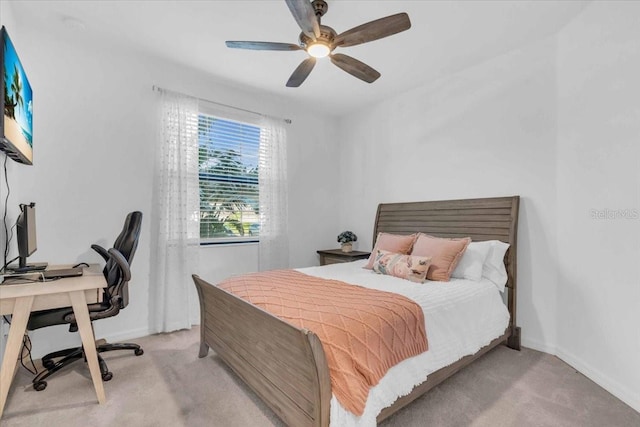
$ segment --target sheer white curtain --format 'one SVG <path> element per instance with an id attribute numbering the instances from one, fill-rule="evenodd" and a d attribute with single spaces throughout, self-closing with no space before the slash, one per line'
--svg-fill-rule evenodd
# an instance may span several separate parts
<path id="1" fill-rule="evenodd" d="M 151 267 L 149 318 L 151 332 L 166 332 L 191 327 L 199 318 L 197 295 L 190 275 L 198 271 L 199 227 L 198 137 L 198 100 L 165 90 L 160 92 L 161 101 L 159 122 L 160 128 L 155 167 L 152 221 L 152 233 L 153 239 Z"/>
<path id="2" fill-rule="evenodd" d="M 264 117 L 260 122 L 261 130 L 259 177 L 260 242 L 259 247 L 259 267 L 260 271 L 289 267 L 288 220 L 287 215 L 288 209 L 286 164 L 287 160 L 286 151 L 286 131 L 281 124 L 282 120 Z"/>

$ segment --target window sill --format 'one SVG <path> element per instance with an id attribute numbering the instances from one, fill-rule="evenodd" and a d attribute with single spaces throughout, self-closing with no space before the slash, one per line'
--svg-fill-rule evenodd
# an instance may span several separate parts
<path id="1" fill-rule="evenodd" d="M 211 240 L 207 241 L 202 241 L 200 244 L 201 247 L 215 247 L 228 246 L 249 245 L 255 245 L 259 244 L 259 239 L 233 239 L 235 240 L 230 239 L 228 240 L 220 239 L 215 241 Z"/>

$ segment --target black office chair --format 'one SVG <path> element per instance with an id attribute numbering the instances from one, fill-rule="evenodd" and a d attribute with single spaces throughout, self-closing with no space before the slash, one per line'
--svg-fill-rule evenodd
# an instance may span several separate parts
<path id="1" fill-rule="evenodd" d="M 115 316 L 128 305 L 128 283 L 131 277 L 130 266 L 137 247 L 141 227 L 142 213 L 136 211 L 128 214 L 122 231 L 114 243 L 114 248 L 107 250 L 98 245 L 90 246 L 105 259 L 106 263 L 103 272 L 108 286 L 104 291 L 102 302 L 88 305 L 91 321 Z M 39 373 L 33 380 L 33 386 L 36 391 L 43 391 L 47 386 L 45 379 L 62 368 L 79 359 L 85 360 L 84 352 L 82 346 L 63 350 L 48 354 L 42 358 L 42 363 L 45 370 Z M 72 307 L 66 307 L 57 309 L 47 310 L 32 313 L 27 326 L 28 331 L 44 327 L 62 324 L 69 324 L 69 331 L 75 333 L 78 329 Z M 101 344 L 96 347 L 98 353 L 115 350 L 133 350 L 135 355 L 140 357 L 144 352 L 139 345 L 131 343 L 118 343 L 116 344 Z M 102 357 L 98 354 L 99 364 L 102 378 L 105 382 L 111 380 L 113 376 Z"/>

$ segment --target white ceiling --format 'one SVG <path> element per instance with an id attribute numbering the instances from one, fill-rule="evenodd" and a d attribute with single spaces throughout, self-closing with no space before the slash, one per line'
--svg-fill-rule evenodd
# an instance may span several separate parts
<path id="1" fill-rule="evenodd" d="M 283 0 L 233 1 L 14 1 L 11 8 L 17 20 L 73 39 L 107 40 L 203 71 L 222 79 L 312 104 L 319 110 L 334 114 L 344 113 L 466 68 L 557 32 L 586 6 L 587 1 L 361 1 L 327 0 L 330 9 L 323 19 L 323 24 L 330 26 L 339 33 L 366 22 L 400 12 L 408 12 L 413 27 L 402 33 L 366 44 L 337 50 L 361 60 L 379 71 L 383 76 L 372 84 L 364 83 L 339 69 L 326 60 L 320 60 L 311 74 L 300 88 L 286 88 L 285 84 L 292 72 L 306 56 L 305 51 L 287 52 L 239 50 L 226 48 L 224 40 L 252 40 L 296 43 L 300 31 Z"/>

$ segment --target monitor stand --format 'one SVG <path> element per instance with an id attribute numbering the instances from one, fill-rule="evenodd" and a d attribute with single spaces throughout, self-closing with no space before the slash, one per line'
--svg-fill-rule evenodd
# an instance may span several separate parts
<path id="1" fill-rule="evenodd" d="M 48 265 L 47 261 L 40 263 L 32 263 L 21 266 L 18 264 L 13 264 L 8 266 L 7 269 L 12 271 L 16 273 L 25 273 L 33 271 L 41 271 L 46 269 Z"/>

